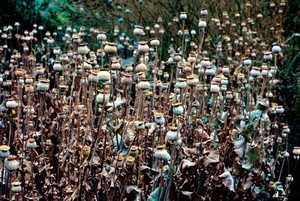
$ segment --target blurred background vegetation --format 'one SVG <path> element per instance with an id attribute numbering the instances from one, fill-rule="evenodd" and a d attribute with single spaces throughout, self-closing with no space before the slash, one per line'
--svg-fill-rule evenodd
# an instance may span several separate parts
<path id="1" fill-rule="evenodd" d="M 135 25 L 154 27 L 160 17 L 162 21 L 161 23 L 164 33 L 163 37 L 165 38 L 162 49 L 162 53 L 167 56 L 167 50 L 170 44 L 171 35 L 175 29 L 174 26 L 184 26 L 180 23 L 175 24 L 171 21 L 183 11 L 188 12 L 188 17 L 184 28 L 190 30 L 194 29 L 198 30 L 198 24 L 201 8 L 206 8 L 209 12 L 210 19 L 217 18 L 222 21 L 224 10 L 229 14 L 229 19 L 239 20 L 240 22 L 249 18 L 255 18 L 254 13 L 262 13 L 264 17 L 262 23 L 262 27 L 274 27 L 274 34 L 268 34 L 269 30 L 263 30 L 266 41 L 283 41 L 297 32 L 300 33 L 300 0 L 287 0 L 282 16 L 277 13 L 281 9 L 278 5 L 283 0 L 229 0 L 171 0 L 66 0 L 0 0 L 0 29 L 8 25 L 13 25 L 17 20 L 21 25 L 21 30 L 32 30 L 34 24 L 43 25 L 46 30 L 55 31 L 60 26 L 64 27 L 70 26 L 78 30 L 82 25 L 87 29 L 94 27 L 106 32 L 108 36 L 108 40 L 114 40 L 113 33 L 117 26 L 120 35 L 132 37 L 132 31 Z M 282 82 L 279 86 L 278 91 L 281 97 L 281 100 L 286 110 L 286 122 L 289 124 L 293 134 L 290 136 L 292 145 L 300 145 L 300 126 L 298 125 L 300 121 L 300 92 L 299 75 L 300 55 L 299 51 L 300 43 L 300 36 L 293 38 L 288 42 L 284 52 L 285 58 L 279 75 Z M 210 21 L 207 21 L 208 25 L 206 40 L 212 40 L 217 37 L 218 31 Z M 300 197 L 299 191 L 292 189 L 292 197 Z M 252 12 L 246 12 L 248 1 L 252 4 Z M 271 24 L 281 17 L 283 24 Z M 272 9 L 270 5 L 273 1 L 276 6 Z M 299 182 L 300 176 L 296 175 L 295 180 Z M 235 13 L 240 13 L 240 17 L 236 18 Z M 298 186 L 295 182 L 294 189 Z"/>

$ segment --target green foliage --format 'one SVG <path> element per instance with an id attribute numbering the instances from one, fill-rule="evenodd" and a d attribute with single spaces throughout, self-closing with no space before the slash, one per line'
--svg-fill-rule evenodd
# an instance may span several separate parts
<path id="1" fill-rule="evenodd" d="M 250 147 L 247 152 L 246 155 L 247 158 L 251 164 L 254 164 L 259 161 L 260 157 L 259 148 L 257 147 Z"/>
<path id="2" fill-rule="evenodd" d="M 156 201 L 161 200 L 159 199 L 161 195 L 163 190 L 161 189 L 163 188 L 159 187 L 155 189 L 150 195 L 147 200 L 148 201 Z"/>

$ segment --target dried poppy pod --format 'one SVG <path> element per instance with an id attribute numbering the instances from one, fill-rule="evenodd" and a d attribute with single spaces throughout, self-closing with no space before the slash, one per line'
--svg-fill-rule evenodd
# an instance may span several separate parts
<path id="1" fill-rule="evenodd" d="M 147 65 L 142 62 L 139 62 L 136 66 L 135 70 L 137 71 L 135 72 L 144 72 L 148 70 L 148 69 Z"/>
<path id="2" fill-rule="evenodd" d="M 198 76 L 196 74 L 192 74 L 187 76 L 187 81 L 186 81 L 188 86 L 195 86 L 199 81 Z"/>
<path id="3" fill-rule="evenodd" d="M 98 90 L 99 93 L 97 94 L 96 99 L 97 103 L 105 103 L 109 101 L 109 91 L 105 91 L 104 93 L 104 90 Z"/>
<path id="4" fill-rule="evenodd" d="M 105 82 L 110 81 L 110 76 L 111 76 L 109 71 L 106 69 L 102 69 L 98 72 L 97 77 L 98 81 L 100 81 Z"/>
<path id="5" fill-rule="evenodd" d="M 182 57 L 180 53 L 174 53 L 172 57 L 172 61 L 178 63 L 176 62 L 180 62 L 182 59 Z"/>
<path id="6" fill-rule="evenodd" d="M 107 37 L 106 38 L 106 33 L 102 31 L 101 30 L 97 36 L 97 40 L 100 41 L 105 41 Z"/>
<path id="7" fill-rule="evenodd" d="M 104 48 L 104 52 L 108 54 L 113 54 L 117 53 L 117 48 L 115 43 L 108 42 L 108 44 L 107 42 Z"/>
<path id="8" fill-rule="evenodd" d="M 271 61 L 273 57 L 270 51 L 265 51 L 263 57 L 264 60 L 267 61 Z"/>
<path id="9" fill-rule="evenodd" d="M 84 70 L 89 70 L 93 68 L 92 63 L 93 65 L 92 61 L 93 63 L 93 60 L 87 60 L 89 61 L 84 61 L 82 67 Z"/>
<path id="10" fill-rule="evenodd" d="M 69 60 L 69 58 L 67 54 L 63 54 L 60 56 L 60 60 L 64 62 L 68 62 Z"/>
<path id="11" fill-rule="evenodd" d="M 142 29 L 145 29 L 141 26 L 136 25 L 133 31 L 133 34 L 137 36 L 141 36 L 145 35 L 144 30 Z"/>
<path id="12" fill-rule="evenodd" d="M 36 90 L 40 92 L 44 92 L 49 90 L 50 86 L 50 80 L 48 79 L 42 78 L 41 77 L 38 81 Z"/>
<path id="13" fill-rule="evenodd" d="M 178 116 L 183 114 L 184 110 L 184 109 L 181 102 L 177 102 L 179 103 L 174 103 L 172 104 L 173 110 L 172 108 L 173 114 L 174 114 Z"/>
<path id="14" fill-rule="evenodd" d="M 165 119 L 163 113 L 154 113 L 154 117 L 155 123 L 159 125 L 163 125 L 165 123 Z"/>
<path id="15" fill-rule="evenodd" d="M 187 18 L 187 13 L 185 12 L 180 12 L 180 14 L 179 18 L 182 20 L 186 20 Z"/>
<path id="16" fill-rule="evenodd" d="M 137 84 L 139 85 L 137 85 L 140 90 L 146 90 L 150 88 L 150 82 L 148 80 L 144 79 L 143 79 Z"/>
<path id="17" fill-rule="evenodd" d="M 213 66 L 207 66 L 205 70 L 205 74 L 209 76 L 212 76 L 216 74 L 216 71 L 211 67 Z"/>
<path id="18" fill-rule="evenodd" d="M 160 45 L 160 41 L 156 38 L 152 38 L 154 39 L 150 39 L 150 45 L 156 47 Z"/>
<path id="19" fill-rule="evenodd" d="M 190 53 L 188 58 L 188 62 L 193 63 L 195 63 L 197 60 L 196 55 L 194 53 Z"/>
<path id="20" fill-rule="evenodd" d="M 121 79 L 121 83 L 124 85 L 130 85 L 132 82 L 132 74 L 130 73 L 124 73 L 124 75 Z"/>
<path id="21" fill-rule="evenodd" d="M 77 44 L 81 43 L 81 39 L 79 35 L 76 33 L 75 32 L 72 36 L 72 41 Z"/>
<path id="22" fill-rule="evenodd" d="M 12 193 L 20 193 L 22 190 L 21 182 L 17 181 L 11 183 L 11 187 Z"/>
<path id="23" fill-rule="evenodd" d="M 185 78 L 178 78 L 176 81 L 175 87 L 181 89 L 183 89 L 187 87 L 187 83 Z"/>
<path id="24" fill-rule="evenodd" d="M 25 84 L 33 84 L 34 80 L 34 78 L 30 75 L 25 75 Z"/>
<path id="25" fill-rule="evenodd" d="M 24 106 L 23 111 L 24 113 L 31 114 L 35 114 L 35 110 L 34 106 L 30 105 L 26 105 L 28 106 Z"/>
<path id="26" fill-rule="evenodd" d="M 207 86 L 204 84 L 197 84 L 196 87 L 196 91 L 206 91 L 207 90 Z"/>
<path id="27" fill-rule="evenodd" d="M 133 167 L 135 160 L 136 159 L 132 156 L 127 156 L 125 162 L 125 163 L 127 167 Z"/>
<path id="28" fill-rule="evenodd" d="M 188 65 L 184 65 L 183 70 L 184 73 L 187 74 L 191 74 L 192 72 L 192 68 L 190 64 L 186 64 Z"/>
<path id="29" fill-rule="evenodd" d="M 113 60 L 111 66 L 112 69 L 115 70 L 120 70 L 121 69 L 121 65 L 118 60 Z"/>
<path id="30" fill-rule="evenodd" d="M 26 146 L 27 148 L 32 149 L 33 149 L 37 147 L 37 142 L 36 144 L 35 138 L 29 138 L 27 141 Z"/>
<path id="31" fill-rule="evenodd" d="M 137 49 L 139 53 L 144 54 L 148 52 L 149 52 L 149 47 L 147 43 L 147 41 L 139 41 Z"/>
<path id="32" fill-rule="evenodd" d="M 10 171 L 14 171 L 18 169 L 19 167 L 19 163 L 16 159 L 16 156 L 14 155 L 9 155 L 5 160 L 4 162 L 4 166 L 6 170 Z"/>
<path id="33" fill-rule="evenodd" d="M 59 84 L 58 86 L 59 90 L 60 93 L 64 93 L 64 92 L 68 91 L 68 85 L 61 83 L 63 84 Z"/>
<path id="34" fill-rule="evenodd" d="M 146 77 L 145 72 L 141 71 L 141 72 L 136 73 L 137 78 L 140 80 L 146 80 Z"/>
<path id="35" fill-rule="evenodd" d="M 90 72 L 88 76 L 88 81 L 92 83 L 98 83 L 97 74 L 98 76 L 99 71 L 97 70 L 90 70 Z"/>
<path id="36" fill-rule="evenodd" d="M 284 109 L 282 105 L 278 105 L 277 107 L 276 105 L 276 112 L 277 114 L 281 114 L 284 113 L 285 110 Z"/>
<path id="37" fill-rule="evenodd" d="M 6 107 L 12 109 L 16 108 L 19 104 L 12 98 L 8 98 L 5 105 Z"/>
<path id="38" fill-rule="evenodd" d="M 37 66 L 39 67 L 36 67 L 35 71 L 37 75 L 43 75 L 45 72 L 45 68 L 41 66 Z"/>
<path id="39" fill-rule="evenodd" d="M 64 67 L 62 66 L 60 61 L 58 60 L 57 59 L 54 63 L 53 68 L 54 71 L 58 72 L 62 72 L 64 69 Z"/>
<path id="40" fill-rule="evenodd" d="M 134 156 L 138 156 L 140 151 L 139 152 L 140 148 L 138 146 L 134 145 L 133 144 L 130 148 L 129 153 L 129 155 Z"/>
<path id="41" fill-rule="evenodd" d="M 158 145 L 155 150 L 154 153 L 154 157 L 159 160 L 163 160 L 167 161 L 170 160 L 170 155 L 167 151 L 166 149 L 166 145 Z"/>
<path id="42" fill-rule="evenodd" d="M 118 169 L 122 169 L 124 165 L 124 163 L 125 157 L 121 155 L 117 155 L 116 157 L 115 155 L 115 160 L 113 162 L 113 166 Z"/>
<path id="43" fill-rule="evenodd" d="M 25 73 L 26 72 L 22 69 L 16 69 L 15 74 L 18 78 L 24 77 Z"/>
<path id="44" fill-rule="evenodd" d="M 9 149 L 10 151 L 10 147 L 6 145 L 1 145 L 0 148 L 0 157 L 5 158 L 9 156 L 10 154 Z"/>
<path id="45" fill-rule="evenodd" d="M 218 84 L 216 82 L 212 82 L 210 86 L 210 92 L 213 93 L 219 93 L 220 92 L 220 88 Z"/>
<path id="46" fill-rule="evenodd" d="M 166 134 L 165 140 L 166 142 L 170 142 L 173 143 L 181 138 L 181 135 L 178 129 L 178 127 L 174 126 L 169 126 L 169 130 Z"/>
<path id="47" fill-rule="evenodd" d="M 250 75 L 255 78 L 256 77 L 261 76 L 260 67 L 254 66 L 253 66 L 250 72 Z"/>

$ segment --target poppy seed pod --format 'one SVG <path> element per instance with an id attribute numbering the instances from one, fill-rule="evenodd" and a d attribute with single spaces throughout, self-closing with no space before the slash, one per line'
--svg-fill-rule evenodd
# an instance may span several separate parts
<path id="1" fill-rule="evenodd" d="M 267 61 L 271 61 L 273 57 L 272 56 L 271 52 L 268 52 L 268 51 L 264 53 L 263 58 L 263 59 Z"/>
<path id="2" fill-rule="evenodd" d="M 98 83 L 98 77 L 97 79 L 98 71 L 96 70 L 91 70 L 89 75 L 88 76 L 88 81 L 92 83 Z"/>
<path id="3" fill-rule="evenodd" d="M 1 145 L 0 148 L 0 157 L 5 158 L 9 156 L 10 154 L 10 150 L 9 152 L 10 148 L 10 147 L 6 145 Z"/>
<path id="4" fill-rule="evenodd" d="M 183 89 L 187 87 L 186 79 L 182 78 L 178 78 L 175 85 L 176 88 Z"/>
<path id="5" fill-rule="evenodd" d="M 180 18 L 182 20 L 186 20 L 187 19 L 187 15 L 186 12 L 181 12 L 180 15 L 179 19 Z"/>
<path id="6" fill-rule="evenodd" d="M 102 32 L 97 35 L 97 40 L 100 41 L 105 41 L 106 39 L 106 37 L 105 32 Z"/>
<path id="7" fill-rule="evenodd" d="M 283 129 L 282 132 L 286 133 L 290 133 L 290 131 L 289 126 L 285 125 L 284 127 L 283 125 Z"/>
<path id="8" fill-rule="evenodd" d="M 105 46 L 104 48 L 104 52 L 108 54 L 113 54 L 117 53 L 117 48 L 115 44 L 113 43 L 108 42 Z"/>
<path id="9" fill-rule="evenodd" d="M 130 147 L 129 154 L 129 155 L 133 156 L 137 156 L 139 153 L 139 147 L 135 145 L 133 145 Z"/>
<path id="10" fill-rule="evenodd" d="M 200 61 L 200 65 L 205 68 L 206 67 L 210 66 L 211 65 L 211 61 L 210 63 L 209 58 L 205 57 L 204 56 L 203 60 Z"/>
<path id="11" fill-rule="evenodd" d="M 188 76 L 187 77 L 187 81 L 186 82 L 188 86 L 192 86 L 196 85 L 199 81 L 198 77 L 196 76 L 198 75 L 192 74 Z"/>
<path id="12" fill-rule="evenodd" d="M 162 125 L 165 123 L 165 119 L 162 113 L 155 113 L 154 116 L 155 123 L 161 126 Z"/>
<path id="13" fill-rule="evenodd" d="M 28 106 L 24 106 L 23 111 L 24 113 L 31 114 L 35 114 L 35 110 L 33 106 L 27 105 Z"/>
<path id="14" fill-rule="evenodd" d="M 204 29 L 202 28 L 206 28 L 207 24 L 206 21 L 200 20 L 198 24 L 198 27 Z"/>
<path id="15" fill-rule="evenodd" d="M 173 126 L 171 126 L 170 125 L 169 130 L 166 134 L 165 140 L 166 142 L 170 142 L 172 143 L 176 141 L 181 138 L 181 136 L 180 132 L 179 132 L 177 127 Z"/>
<path id="16" fill-rule="evenodd" d="M 110 72 L 109 72 L 105 70 L 102 70 L 98 72 L 97 77 L 98 81 L 100 81 L 105 82 L 110 80 Z"/>
<path id="17" fill-rule="evenodd" d="M 18 169 L 19 167 L 19 163 L 16 159 L 16 156 L 14 155 L 9 155 L 5 160 L 4 162 L 4 166 L 6 170 L 10 171 L 14 171 Z"/>
<path id="18" fill-rule="evenodd" d="M 138 44 L 138 52 L 144 54 L 142 53 L 147 53 L 149 51 L 149 47 L 146 41 L 140 41 Z"/>
<path id="19" fill-rule="evenodd" d="M 125 157 L 120 155 L 117 155 L 115 158 L 114 162 L 113 160 L 113 166 L 118 169 L 122 169 L 124 165 L 124 161 Z"/>
<path id="20" fill-rule="evenodd" d="M 157 39 L 153 39 L 150 41 L 150 45 L 156 47 L 160 45 L 160 41 Z"/>
<path id="21" fill-rule="evenodd" d="M 182 59 L 181 54 L 177 53 L 174 53 L 173 57 L 172 58 L 173 61 L 176 62 L 180 62 Z"/>
<path id="22" fill-rule="evenodd" d="M 173 109 L 172 110 L 174 114 L 180 116 L 178 115 L 182 115 L 184 111 L 184 109 L 181 102 L 176 103 L 172 104 Z"/>
<path id="23" fill-rule="evenodd" d="M 132 82 L 132 75 L 129 73 L 125 73 L 123 77 L 121 79 L 121 83 L 124 85 L 130 85 Z"/>
<path id="24" fill-rule="evenodd" d="M 300 147 L 296 147 L 298 146 L 294 147 L 293 151 L 292 152 L 294 155 L 299 156 L 300 156 Z"/>
<path id="25" fill-rule="evenodd" d="M 272 47 L 272 52 L 275 54 L 279 54 L 281 51 L 281 47 L 277 45 L 276 45 Z"/>
<path id="26" fill-rule="evenodd" d="M 54 63 L 53 68 L 54 71 L 60 72 L 64 70 L 64 68 L 61 64 L 60 61 L 56 60 Z"/>
<path id="27" fill-rule="evenodd" d="M 143 72 L 147 71 L 148 68 L 147 65 L 141 62 L 137 64 L 136 67 L 136 72 Z"/>
<path id="28" fill-rule="evenodd" d="M 137 36 L 143 36 L 145 34 L 143 28 L 144 27 L 139 26 L 135 26 L 134 31 L 133 29 L 133 34 Z"/>
<path id="29" fill-rule="evenodd" d="M 244 62 L 244 65 L 251 66 L 252 64 L 252 60 L 248 59 L 244 60 L 243 64 Z"/>
<path id="30" fill-rule="evenodd" d="M 120 70 L 121 69 L 121 65 L 118 60 L 114 60 L 113 62 L 112 60 L 111 68 L 114 70 Z"/>
<path id="31" fill-rule="evenodd" d="M 41 92 L 49 90 L 50 84 L 50 80 L 44 78 L 40 78 L 38 81 L 36 90 Z"/>
<path id="32" fill-rule="evenodd" d="M 5 106 L 8 108 L 13 109 L 17 107 L 18 105 L 18 103 L 14 100 L 10 98 L 10 99 L 7 100 Z"/>
<path id="33" fill-rule="evenodd" d="M 96 99 L 97 103 L 103 103 L 106 102 L 104 103 L 108 102 L 109 98 L 109 94 L 102 92 L 104 91 L 99 91 L 98 96 L 97 94 Z"/>
<path id="34" fill-rule="evenodd" d="M 205 73 L 207 75 L 208 75 L 212 76 L 216 74 L 215 70 L 210 66 L 208 66 L 207 68 L 206 66 Z"/>
<path id="35" fill-rule="evenodd" d="M 36 142 L 34 138 L 30 138 L 27 140 L 26 147 L 30 149 L 34 149 L 34 148 L 38 147 Z"/>
<path id="36" fill-rule="evenodd" d="M 24 77 L 25 73 L 23 69 L 18 69 L 15 71 L 15 75 L 20 78 L 23 77 Z"/>
<path id="37" fill-rule="evenodd" d="M 218 84 L 214 83 L 212 83 L 210 87 L 210 92 L 213 93 L 219 93 L 220 91 L 220 86 L 219 88 Z"/>
<path id="38" fill-rule="evenodd" d="M 149 81 L 145 80 L 141 80 L 138 84 L 138 88 L 142 90 L 146 90 L 150 88 L 150 84 Z"/>
<path id="39" fill-rule="evenodd" d="M 126 167 L 130 167 L 128 168 L 133 167 L 135 160 L 136 159 L 132 156 L 127 156 L 125 160 Z"/>
<path id="40" fill-rule="evenodd" d="M 208 11 L 205 9 L 201 9 L 200 14 L 200 15 L 204 16 L 208 15 Z"/>
<path id="41" fill-rule="evenodd" d="M 22 182 L 16 181 L 11 183 L 11 187 L 12 193 L 20 193 L 22 190 L 21 183 Z"/>

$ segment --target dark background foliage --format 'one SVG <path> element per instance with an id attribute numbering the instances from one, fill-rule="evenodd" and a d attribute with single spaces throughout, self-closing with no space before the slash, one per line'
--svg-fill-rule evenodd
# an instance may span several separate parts
<path id="1" fill-rule="evenodd" d="M 246 1 L 210 1 L 182 0 L 164 1 L 165 0 L 134 1 L 90 0 L 0 0 L 0 29 L 8 25 L 13 25 L 18 21 L 21 25 L 21 30 L 31 30 L 34 23 L 43 25 L 48 30 L 54 30 L 59 26 L 67 27 L 68 25 L 79 28 L 80 26 L 91 27 L 97 27 L 111 34 L 115 25 L 118 25 L 121 31 L 130 33 L 134 25 L 138 23 L 144 26 L 153 24 L 159 15 L 165 19 L 170 19 L 182 11 L 189 11 L 189 17 L 186 25 L 192 28 L 198 23 L 192 23 L 198 20 L 198 12 L 202 7 L 206 7 L 212 14 L 221 16 L 222 11 L 222 7 L 233 5 L 233 9 L 240 10 L 241 5 Z M 300 145 L 300 128 L 299 124 L 300 120 L 300 85 L 298 79 L 299 75 L 300 53 L 299 54 L 300 41 L 299 37 L 291 40 L 285 52 L 284 68 L 279 75 L 282 82 L 277 92 L 286 110 L 285 118 L 292 131 L 290 137 L 291 146 L 290 151 L 294 145 Z M 284 37 L 287 38 L 293 34 L 300 31 L 300 0 L 288 0 L 284 20 Z M 296 174 L 292 186 L 291 200 L 295 200 L 300 197 L 300 192 L 298 187 L 300 184 L 300 174 Z M 264 7 L 255 7 L 264 14 L 268 14 L 269 10 Z M 260 1 L 260 5 L 267 5 L 270 1 Z M 297 168 L 299 173 L 300 168 L 299 163 Z M 278 1 L 273 2 L 278 3 Z"/>

